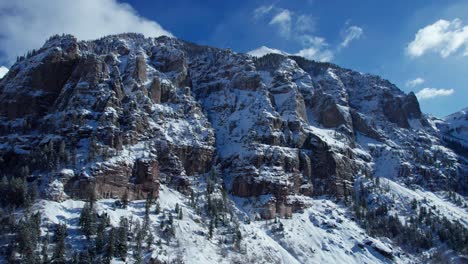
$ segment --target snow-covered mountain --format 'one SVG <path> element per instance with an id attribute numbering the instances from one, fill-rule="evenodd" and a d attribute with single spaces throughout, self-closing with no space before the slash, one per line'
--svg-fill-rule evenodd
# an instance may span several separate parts
<path id="1" fill-rule="evenodd" d="M 78 258 L 157 263 L 239 263 L 373 263 L 443 261 L 464 261 L 468 252 L 466 155 L 449 138 L 459 138 L 465 132 L 457 116 L 439 120 L 424 115 L 414 94 L 405 94 L 393 84 L 379 77 L 262 48 L 252 55 L 198 45 L 169 37 L 149 38 L 136 34 L 121 34 L 90 41 L 79 41 L 69 35 L 51 37 L 40 49 L 20 58 L 0 82 L 0 169 L 3 175 L 2 186 L 5 223 L 3 244 L 9 259 L 24 260 L 43 250 L 42 259 L 71 260 L 76 252 Z M 63 234 L 60 223 L 65 223 L 70 236 L 66 239 L 54 239 L 44 248 L 47 232 Z M 36 227 L 33 246 L 25 242 L 23 228 Z M 34 220 L 34 212 L 41 212 L 40 221 Z M 61 245 L 70 245 L 66 251 L 60 251 Z M 149 242 L 141 247 L 142 236 Z M 15 210 L 14 205 L 28 210 Z"/>

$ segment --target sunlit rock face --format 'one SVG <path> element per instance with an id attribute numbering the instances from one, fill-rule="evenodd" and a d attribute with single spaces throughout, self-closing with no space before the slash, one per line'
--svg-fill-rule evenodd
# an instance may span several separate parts
<path id="1" fill-rule="evenodd" d="M 158 193 L 160 183 L 173 185 L 183 191 L 191 190 L 193 180 L 216 167 L 229 193 L 241 197 L 269 196 L 264 202 L 262 216 L 268 219 L 278 214 L 284 216 L 303 208 L 298 196 L 330 195 L 342 198 L 349 195 L 356 176 L 399 177 L 410 183 L 418 184 L 431 189 L 466 190 L 466 167 L 454 152 L 444 146 L 440 130 L 420 111 L 419 104 L 414 94 L 405 94 L 394 85 L 379 77 L 341 68 L 332 64 L 310 61 L 300 57 L 275 54 L 269 54 L 259 58 L 226 50 L 197 45 L 168 37 L 146 38 L 137 34 L 122 34 L 91 41 L 79 41 L 69 35 L 52 37 L 43 47 L 29 57 L 18 61 L 0 82 L 0 170 L 18 176 L 25 173 L 33 179 L 49 179 L 41 184 L 48 185 L 56 179 L 62 183 L 64 195 L 83 197 L 90 188 L 99 197 L 120 197 L 126 192 L 131 200 L 141 198 L 150 192 Z M 74 175 L 65 177 L 60 172 L 70 169 Z"/>

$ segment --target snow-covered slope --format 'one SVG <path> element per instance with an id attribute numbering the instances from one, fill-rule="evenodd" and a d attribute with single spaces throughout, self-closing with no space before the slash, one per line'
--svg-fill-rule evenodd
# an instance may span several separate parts
<path id="1" fill-rule="evenodd" d="M 4 77 L 8 71 L 8 70 L 9 69 L 4 66 L 0 66 L 0 79 Z"/>
<path id="2" fill-rule="evenodd" d="M 231 263 L 235 262 L 264 263 L 390 263 L 389 259 L 376 250 L 377 246 L 393 254 L 399 254 L 400 249 L 393 249 L 387 240 L 380 240 L 368 237 L 363 230 L 350 219 L 351 215 L 343 205 L 339 205 L 327 199 L 309 199 L 310 207 L 288 219 L 247 222 L 239 223 L 243 241 L 240 250 L 232 250 L 232 246 L 223 241 L 225 237 L 226 227 L 217 228 L 212 238 L 208 238 L 209 226 L 205 219 L 196 213 L 195 209 L 191 207 L 183 195 L 166 187 L 162 187 L 158 202 L 161 207 L 161 213 L 154 214 L 155 205 L 151 206 L 150 223 L 150 230 L 156 233 L 164 219 L 163 214 L 175 214 L 174 209 L 177 203 L 182 209 L 183 219 L 174 219 L 175 237 L 168 241 L 163 240 L 161 244 L 152 246 L 145 254 L 145 259 L 157 259 L 165 261 L 173 261 L 179 257 L 186 263 Z M 69 224 L 69 229 L 79 229 L 78 223 L 80 210 L 84 206 L 84 202 L 72 200 L 57 202 L 44 200 L 37 203 L 33 208 L 43 213 L 43 233 L 47 232 L 46 226 L 65 222 Z M 115 200 L 111 199 L 104 199 L 97 202 L 96 210 L 99 215 L 105 214 L 109 216 L 111 225 L 117 227 L 122 216 L 142 224 L 144 220 L 145 200 L 137 200 L 130 203 L 127 209 L 114 208 Z M 82 241 L 86 239 L 83 234 L 76 232 L 67 237 L 67 242 L 79 247 L 83 246 Z M 398 263 L 408 262 L 411 258 L 405 257 L 395 257 L 394 261 Z M 243 212 L 236 207 L 237 217 L 242 218 Z M 366 241 L 373 241 L 373 244 L 367 245 Z M 116 258 L 114 263 L 120 263 Z"/>
<path id="3" fill-rule="evenodd" d="M 253 55 L 198 45 L 169 37 L 149 38 L 131 33 L 104 37 L 93 41 L 80 41 L 69 35 L 51 37 L 42 48 L 19 60 L 0 82 L 0 170 L 4 172 L 2 205 L 28 205 L 30 200 L 24 198 L 37 188 L 40 198 L 36 205 L 44 217 L 43 225 L 66 221 L 72 235 L 68 243 L 77 250 L 92 246 L 94 235 L 88 244 L 83 238 L 83 231 L 76 227 L 84 199 L 99 198 L 95 209 L 100 213 L 108 211 L 112 225 L 117 226 L 120 216 L 141 220 L 144 198 L 151 194 L 158 196 L 160 205 L 168 214 L 178 204 L 186 217 L 175 221 L 175 237 L 168 236 L 167 217 L 151 215 L 151 233 L 167 242 L 151 243 L 146 253 L 147 259 L 184 259 L 188 262 L 213 263 L 224 262 L 329 263 L 377 263 L 422 261 L 463 257 L 467 252 L 468 239 L 466 222 L 467 164 L 462 152 L 450 140 L 464 134 L 460 114 L 443 121 L 424 116 L 414 93 L 406 94 L 393 84 L 377 76 L 361 73 L 332 64 L 316 62 L 263 47 Z M 128 209 L 112 208 L 112 204 L 123 196 L 133 200 Z M 128 260 L 133 261 L 136 257 L 129 253 Z"/>

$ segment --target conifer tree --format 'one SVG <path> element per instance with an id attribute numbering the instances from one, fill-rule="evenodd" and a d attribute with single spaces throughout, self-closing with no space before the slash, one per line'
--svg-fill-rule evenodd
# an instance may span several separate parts
<path id="1" fill-rule="evenodd" d="M 208 237 L 210 240 L 213 236 L 214 228 L 214 224 L 213 220 L 211 220 L 209 226 Z"/>
<path id="2" fill-rule="evenodd" d="M 155 209 L 155 214 L 158 215 L 159 214 L 161 209 L 160 210 L 160 206 L 159 202 L 156 202 Z"/>
<path id="3" fill-rule="evenodd" d="M 135 227 L 134 232 L 136 236 L 135 239 L 135 246 L 134 255 L 135 263 L 142 263 L 142 246 L 144 235 L 144 230 L 140 227 L 140 223 L 138 220 L 135 225 Z"/>
<path id="4" fill-rule="evenodd" d="M 178 217 L 179 220 L 182 220 L 183 219 L 183 215 L 182 208 L 179 208 Z"/>
<path id="5" fill-rule="evenodd" d="M 54 236 L 55 240 L 55 245 L 53 257 L 54 263 L 66 263 L 66 248 L 65 241 L 67 234 L 67 228 L 66 224 L 59 224 L 56 228 Z"/>
<path id="6" fill-rule="evenodd" d="M 105 255 L 106 259 L 106 263 L 110 263 L 115 254 L 116 235 L 116 231 L 115 228 L 112 228 L 109 232 L 107 239 L 106 253 Z"/>
<path id="7" fill-rule="evenodd" d="M 150 232 L 148 232 L 146 240 L 146 244 L 148 249 L 150 249 L 152 244 L 153 244 L 154 240 L 154 237 L 152 233 Z"/>
<path id="8" fill-rule="evenodd" d="M 128 221 L 126 218 L 122 217 L 121 216 L 119 226 L 117 230 L 116 241 L 116 256 L 125 259 L 127 254 L 128 246 L 127 248 L 128 232 Z"/>
<path id="9" fill-rule="evenodd" d="M 103 251 L 104 247 L 105 232 L 106 226 L 106 220 L 102 218 L 97 229 L 97 232 L 95 244 L 95 250 L 97 254 L 99 254 Z"/>
<path id="10" fill-rule="evenodd" d="M 88 239 L 93 235 L 96 233 L 96 226 L 95 228 L 96 220 L 96 215 L 92 207 L 90 202 L 86 202 L 82 210 L 81 211 L 79 222 L 81 228 L 83 233 L 85 234 Z"/>

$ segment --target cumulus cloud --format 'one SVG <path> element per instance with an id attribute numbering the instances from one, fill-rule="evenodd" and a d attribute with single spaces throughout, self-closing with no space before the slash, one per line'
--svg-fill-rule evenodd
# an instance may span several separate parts
<path id="1" fill-rule="evenodd" d="M 429 88 L 425 88 L 416 93 L 417 98 L 420 100 L 428 99 L 443 96 L 448 96 L 453 94 L 454 93 L 454 89 L 443 89 Z"/>
<path id="2" fill-rule="evenodd" d="M 464 47 L 463 56 L 468 56 L 468 26 L 463 26 L 460 19 L 456 18 L 455 20 L 449 21 L 441 19 L 430 25 L 418 30 L 413 41 L 409 43 L 406 49 L 407 54 L 411 57 L 419 57 L 429 52 L 434 52 L 440 54 L 441 58 L 445 58 L 463 48 Z"/>
<path id="3" fill-rule="evenodd" d="M 415 87 L 424 83 L 425 81 L 425 80 L 419 77 L 417 78 L 416 79 L 407 81 L 406 84 L 407 87 Z"/>
<path id="4" fill-rule="evenodd" d="M 153 37 L 164 35 L 172 36 L 172 34 L 164 29 L 156 22 L 140 16 L 130 5 L 113 0 L 82 0 L 78 1 L 68 0 L 23 0 L 21 1 L 0 1 L 0 24 L 2 28 L 0 32 L 0 52 L 4 54 L 9 63 L 13 62 L 17 55 L 21 55 L 34 48 L 40 47 L 48 37 L 54 34 L 68 33 L 74 35 L 79 39 L 87 40 L 99 38 L 105 35 L 127 32 L 133 32 L 142 33 L 146 36 Z"/>
<path id="5" fill-rule="evenodd" d="M 270 20 L 269 24 L 272 25 L 276 25 L 279 27 L 279 31 L 282 37 L 289 38 L 291 33 L 291 25 L 292 15 L 291 11 L 287 10 L 288 9 L 283 9 L 283 10 L 279 12 Z"/>
<path id="6" fill-rule="evenodd" d="M 9 70 L 9 69 L 3 66 L 0 66 L 0 79 L 4 77 L 7 73 Z"/>
<path id="7" fill-rule="evenodd" d="M 361 27 L 355 26 L 349 26 L 344 32 L 344 38 L 340 45 L 341 48 L 347 47 L 353 40 L 357 40 L 358 39 L 362 36 L 364 31 L 363 30 Z"/>

